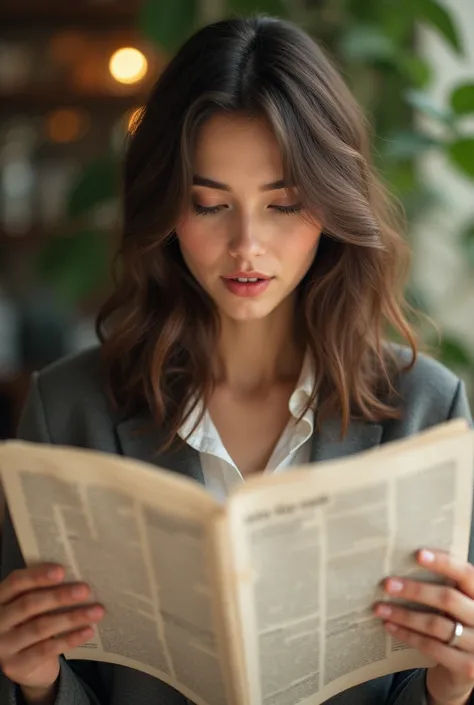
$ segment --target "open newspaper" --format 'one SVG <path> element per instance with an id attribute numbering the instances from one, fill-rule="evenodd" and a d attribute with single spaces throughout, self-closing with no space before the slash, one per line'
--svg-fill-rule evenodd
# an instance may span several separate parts
<path id="1" fill-rule="evenodd" d="M 467 559 L 473 479 L 474 434 L 463 421 L 452 421 L 408 440 L 395 442 L 348 458 L 310 465 L 282 474 L 251 479 L 231 495 L 225 507 L 217 503 L 197 482 L 142 463 L 91 451 L 10 441 L 0 446 L 0 467 L 4 491 L 26 563 L 42 560 L 63 563 L 71 580 L 85 580 L 91 585 L 94 597 L 106 606 L 106 616 L 89 643 L 65 655 L 69 658 L 107 661 L 138 669 L 169 683 L 197 705 L 315 705 L 356 684 L 391 672 L 430 665 L 428 661 L 387 634 L 370 610 L 375 600 L 383 598 L 379 584 L 386 575 L 413 575 L 433 580 L 417 566 L 413 553 L 423 545 L 444 549 L 463 559 Z"/>

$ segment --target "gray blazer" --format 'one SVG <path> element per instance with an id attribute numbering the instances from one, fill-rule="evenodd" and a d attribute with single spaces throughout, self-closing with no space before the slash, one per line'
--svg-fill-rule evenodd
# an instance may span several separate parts
<path id="1" fill-rule="evenodd" d="M 133 433 L 147 420 L 146 415 L 123 417 L 113 412 L 104 393 L 99 348 L 94 348 L 79 355 L 63 360 L 34 376 L 19 428 L 18 437 L 30 441 L 86 447 L 143 460 L 203 481 L 198 453 L 186 445 L 174 453 L 156 456 L 155 451 L 160 441 L 159 428 L 146 435 Z M 339 440 L 339 431 L 337 422 L 327 422 L 312 438 L 311 460 L 315 462 L 349 455 L 395 439 L 406 437 L 450 418 L 463 417 L 471 419 L 464 386 L 457 377 L 440 364 L 421 355 L 414 368 L 396 382 L 403 404 L 402 419 L 382 423 L 352 422 L 344 441 Z M 187 705 L 184 697 L 169 686 L 140 672 L 108 664 L 82 661 L 62 661 L 59 690 L 55 705 Z M 349 690 L 330 700 L 331 705 L 421 705 L 426 702 L 424 670 L 412 670 L 373 680 Z M 7 512 L 3 537 L 2 578 L 24 564 L 10 519 Z M 2 677 L 0 705 L 20 705 L 21 699 L 17 686 Z M 470 559 L 472 563 L 474 544 L 471 537 Z M 406 356 L 406 352 L 400 348 L 400 356 Z"/>

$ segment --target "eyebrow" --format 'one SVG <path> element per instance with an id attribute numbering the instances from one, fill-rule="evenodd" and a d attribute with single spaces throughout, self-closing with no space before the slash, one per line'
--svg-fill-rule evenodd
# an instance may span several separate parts
<path id="1" fill-rule="evenodd" d="M 231 191 L 230 186 L 196 174 L 193 177 L 193 185 L 224 191 L 228 192 Z M 287 183 L 282 179 L 263 185 L 260 190 L 265 191 L 278 190 L 287 188 Z"/>

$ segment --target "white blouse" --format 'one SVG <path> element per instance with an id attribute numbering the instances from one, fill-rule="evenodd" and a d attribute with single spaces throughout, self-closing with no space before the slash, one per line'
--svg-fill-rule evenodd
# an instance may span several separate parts
<path id="1" fill-rule="evenodd" d="M 314 410 L 310 408 L 298 422 L 298 418 L 311 394 L 314 381 L 314 375 L 309 358 L 306 356 L 297 385 L 289 400 L 290 420 L 276 445 L 264 471 L 268 473 L 273 472 L 282 472 L 291 467 L 307 463 L 310 457 L 311 440 L 314 424 Z M 208 412 L 206 412 L 198 426 L 188 438 L 187 443 L 199 453 L 205 485 L 217 501 L 223 501 L 232 489 L 244 482 L 244 478 L 227 451 Z M 179 434 L 184 439 L 192 428 L 200 411 L 198 407 L 180 429 Z"/>

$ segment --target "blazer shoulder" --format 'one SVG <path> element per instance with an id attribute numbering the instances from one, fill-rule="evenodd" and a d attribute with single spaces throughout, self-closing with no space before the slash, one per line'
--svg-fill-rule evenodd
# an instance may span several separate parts
<path id="1" fill-rule="evenodd" d="M 408 387 L 415 385 L 417 390 L 426 389 L 425 393 L 432 393 L 438 398 L 445 396 L 452 397 L 460 381 L 458 376 L 441 362 L 428 354 L 420 351 L 413 366 L 405 372 L 402 372 L 399 377 L 402 387 Z M 408 364 L 411 359 L 411 352 L 408 348 L 398 347 L 396 350 L 396 354 L 402 365 Z"/>
<path id="2" fill-rule="evenodd" d="M 93 386 L 99 384 L 102 377 L 101 347 L 97 345 L 86 349 L 78 353 L 64 357 L 45 367 L 35 375 L 42 385 L 46 385 L 50 387 L 61 387 L 65 385 L 70 388 L 76 386 Z"/>
<path id="3" fill-rule="evenodd" d="M 417 431 L 442 422 L 454 416 L 461 415 L 469 416 L 469 412 L 463 383 L 458 376 L 439 361 L 425 353 L 419 352 L 413 366 L 407 370 L 401 369 L 397 374 L 395 382 L 395 389 L 404 409 L 404 415 L 408 421 Z M 395 354 L 402 368 L 411 362 L 411 352 L 408 348 L 400 347 L 394 347 Z"/>
<path id="4" fill-rule="evenodd" d="M 106 392 L 106 377 L 102 362 L 100 346 L 95 346 L 77 354 L 65 357 L 46 367 L 34 375 L 30 394 L 34 393 L 41 406 L 52 441 L 56 443 L 80 445 L 88 444 L 86 440 L 80 440 L 95 429 L 99 432 L 114 423 L 115 415 Z"/>

